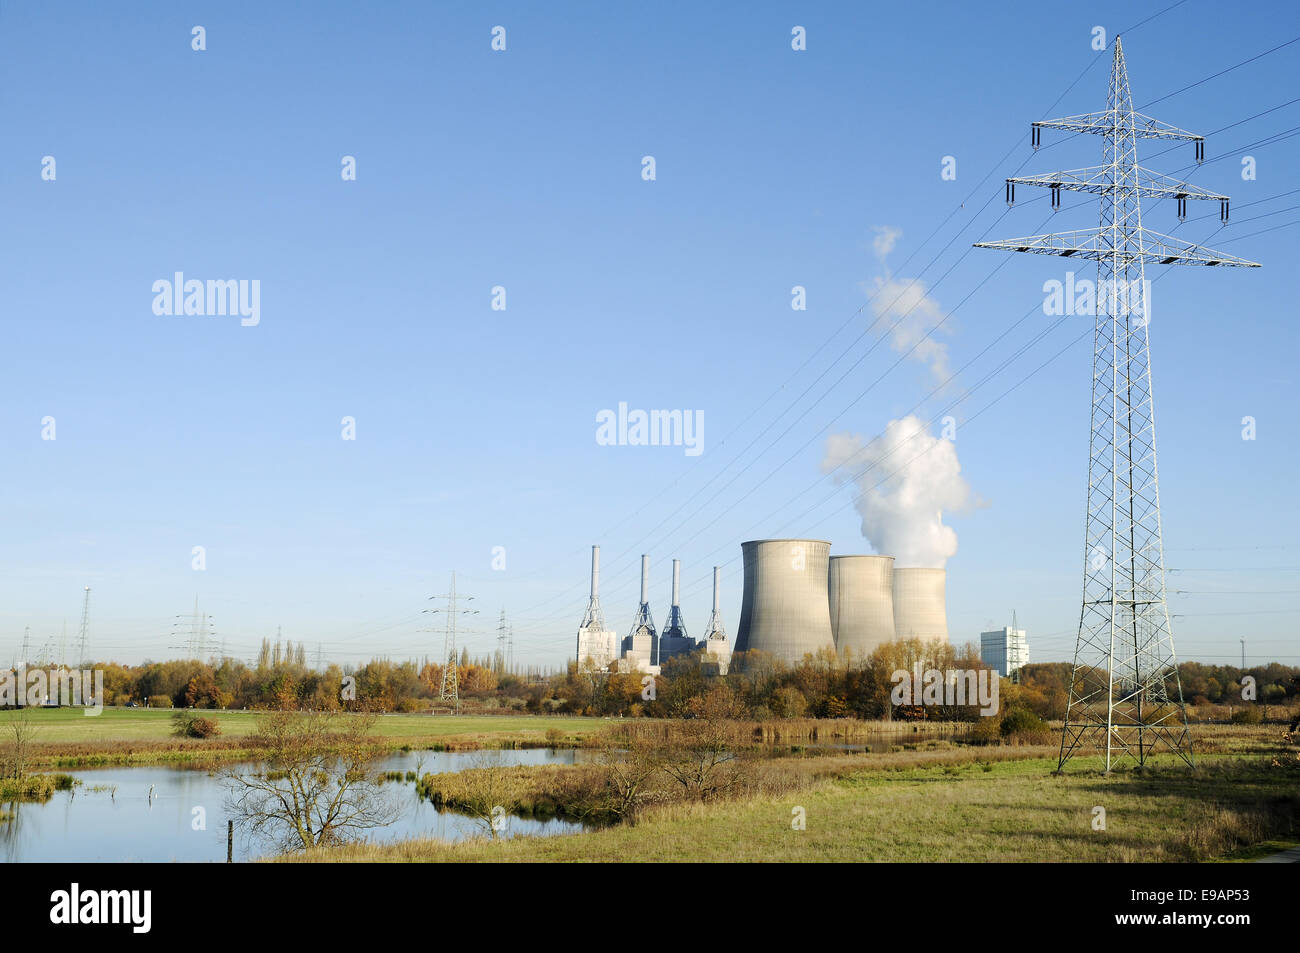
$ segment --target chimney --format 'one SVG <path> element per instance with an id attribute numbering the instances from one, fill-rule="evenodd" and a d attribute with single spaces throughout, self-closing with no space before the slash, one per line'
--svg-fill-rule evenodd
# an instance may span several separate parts
<path id="1" fill-rule="evenodd" d="M 716 615 L 719 610 L 720 578 L 720 567 L 715 566 L 713 570 L 713 611 Z"/>
<path id="2" fill-rule="evenodd" d="M 592 545 L 592 559 L 590 595 L 592 599 L 596 598 L 598 594 L 599 560 L 599 545 Z"/>
<path id="3" fill-rule="evenodd" d="M 641 602 L 643 605 L 648 603 L 649 564 L 649 559 L 648 554 L 642 554 L 642 561 Z"/>
<path id="4" fill-rule="evenodd" d="M 679 606 L 680 563 L 680 559 L 674 559 L 672 564 L 673 568 L 672 577 L 672 606 L 675 607 Z"/>

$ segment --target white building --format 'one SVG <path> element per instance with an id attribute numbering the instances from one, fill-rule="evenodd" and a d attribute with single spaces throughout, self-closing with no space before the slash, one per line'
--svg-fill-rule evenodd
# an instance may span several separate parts
<path id="1" fill-rule="evenodd" d="M 1025 630 L 1008 626 L 997 630 L 982 632 L 980 636 L 980 649 L 981 661 L 1004 677 L 1008 677 L 1021 667 L 1029 663 L 1028 645 Z"/>
<path id="2" fill-rule="evenodd" d="M 610 664 L 618 658 L 620 640 L 617 632 L 584 626 L 579 628 L 577 642 L 577 656 L 579 668 L 584 670 L 588 668 L 601 671 L 607 670 Z"/>

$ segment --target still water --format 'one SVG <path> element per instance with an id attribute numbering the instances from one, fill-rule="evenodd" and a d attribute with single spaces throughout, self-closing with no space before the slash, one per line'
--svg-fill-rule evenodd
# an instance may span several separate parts
<path id="1" fill-rule="evenodd" d="M 66 771 L 83 782 L 72 791 L 58 791 L 49 802 L 2 805 L 12 816 L 8 822 L 0 822 L 0 862 L 224 862 L 226 855 L 226 787 L 210 771 L 163 766 L 141 766 Z M 403 811 L 393 824 L 366 832 L 373 843 L 429 836 L 451 841 L 487 834 L 482 822 L 448 811 L 440 811 L 417 797 L 414 781 L 391 781 L 381 788 Z M 453 772 L 481 764 L 526 765 L 573 764 L 582 754 L 569 748 L 457 752 L 399 752 L 375 762 L 379 771 Z M 504 836 L 565 834 L 584 830 L 581 824 L 558 819 L 540 821 L 510 816 Z M 247 860 L 273 852 L 265 843 L 247 843 L 235 830 L 234 860 Z M 195 830 L 197 807 L 204 808 L 206 829 Z M 91 788 L 116 786 L 115 794 Z"/>

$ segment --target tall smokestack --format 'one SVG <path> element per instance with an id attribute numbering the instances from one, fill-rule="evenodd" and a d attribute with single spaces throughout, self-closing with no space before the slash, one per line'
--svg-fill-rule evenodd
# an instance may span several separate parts
<path id="1" fill-rule="evenodd" d="M 591 587 L 589 603 L 579 628 L 577 644 L 577 660 L 580 667 L 590 659 L 598 670 L 605 668 L 618 655 L 618 646 L 616 634 L 606 630 L 598 595 L 599 557 L 599 545 L 592 545 Z"/>
<path id="2" fill-rule="evenodd" d="M 695 643 L 689 639 L 680 607 L 680 575 L 681 563 L 680 559 L 672 559 L 672 577 L 671 602 L 668 618 L 664 628 L 659 637 L 659 650 L 658 661 L 663 661 L 674 656 L 687 654 L 695 650 Z"/>
<path id="3" fill-rule="evenodd" d="M 720 615 L 720 567 L 715 566 L 713 572 L 713 610 L 708 623 L 705 639 L 698 646 L 704 650 L 705 656 L 718 666 L 718 674 L 726 675 L 729 668 L 731 650 Z"/>
<path id="4" fill-rule="evenodd" d="M 630 633 L 623 641 L 623 651 L 624 657 L 635 661 L 638 666 L 659 664 L 659 639 L 648 604 L 649 568 L 649 554 L 642 554 L 641 600 Z"/>

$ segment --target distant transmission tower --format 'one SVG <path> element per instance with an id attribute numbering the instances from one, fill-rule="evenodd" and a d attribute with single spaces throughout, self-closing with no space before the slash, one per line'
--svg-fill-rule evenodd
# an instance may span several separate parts
<path id="1" fill-rule="evenodd" d="M 89 604 L 91 588 L 87 585 L 84 589 L 83 611 L 80 630 L 79 639 L 78 667 L 84 668 L 88 662 L 88 638 L 89 616 Z"/>
<path id="2" fill-rule="evenodd" d="M 497 644 L 497 649 L 494 667 L 498 675 L 503 674 L 505 669 L 507 634 L 508 628 L 506 622 L 505 610 L 501 609 L 500 618 L 498 627 Z"/>
<path id="3" fill-rule="evenodd" d="M 424 610 L 432 614 L 443 612 L 447 617 L 443 656 L 443 668 L 440 695 L 441 700 L 450 702 L 455 710 L 459 712 L 459 685 L 458 672 L 459 660 L 456 653 L 457 615 L 477 614 L 478 609 L 458 609 L 455 574 L 453 570 L 449 594 L 431 596 L 430 599 L 448 599 L 447 608 Z M 474 596 L 464 597 L 466 602 L 473 601 Z"/>
<path id="4" fill-rule="evenodd" d="M 508 632 L 506 667 L 507 673 L 514 674 L 515 668 L 514 643 L 513 634 L 513 626 L 511 625 Z"/>
<path id="5" fill-rule="evenodd" d="M 188 658 L 202 660 L 206 659 L 209 640 L 215 640 L 215 633 L 212 627 L 213 617 L 206 613 L 200 612 L 198 596 L 196 596 L 193 612 L 189 616 L 177 615 L 173 624 L 173 635 L 178 634 L 176 630 L 188 624 L 188 631 L 184 645 L 175 644 L 169 647 L 175 649 L 184 649 L 187 653 Z"/>
<path id="6" fill-rule="evenodd" d="M 1173 198 L 1183 221 L 1187 198 L 1219 201 L 1221 222 L 1228 219 L 1228 198 L 1138 167 L 1137 139 L 1185 140 L 1194 143 L 1197 163 L 1204 160 L 1204 138 L 1133 111 L 1121 41 L 1116 36 L 1106 111 L 1032 123 L 1032 143 L 1037 149 L 1042 128 L 1104 136 L 1104 162 L 1101 166 L 1006 180 L 1007 202 L 1013 203 L 1016 184 L 1050 187 L 1053 209 L 1059 208 L 1061 189 L 1100 195 L 1100 228 L 981 243 L 976 246 L 1098 261 L 1094 342 L 1091 430 L 1083 599 L 1058 771 L 1080 747 L 1105 751 L 1107 772 L 1124 755 L 1143 765 L 1153 750 L 1163 744 L 1192 764 L 1192 751 L 1167 606 L 1159 503 L 1144 268 L 1146 264 L 1259 267 L 1255 264 L 1143 228 L 1139 198 Z"/>

